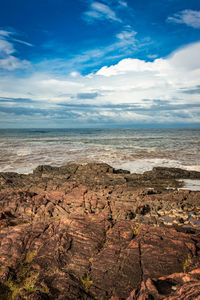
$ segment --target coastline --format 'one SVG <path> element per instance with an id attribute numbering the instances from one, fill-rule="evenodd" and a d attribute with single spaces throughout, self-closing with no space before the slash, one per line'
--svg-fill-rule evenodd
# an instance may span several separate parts
<path id="1" fill-rule="evenodd" d="M 128 170 L 132 173 L 143 173 L 158 166 L 200 171 L 200 153 L 199 149 L 200 141 L 200 129 L 163 129 L 152 129 L 62 129 L 48 129 L 44 130 L 24 129 L 17 130 L 11 129 L 6 131 L 0 130 L 0 142 L 1 146 L 0 151 L 0 171 L 6 172 L 31 173 L 37 166 L 46 164 L 59 167 L 71 163 L 106 163 L 117 169 L 123 169 Z"/>
<path id="2" fill-rule="evenodd" d="M 67 297 L 71 299 L 138 299 L 139 295 L 153 295 L 155 299 L 165 299 L 172 296 L 179 300 L 188 288 L 193 288 L 193 295 L 197 294 L 198 286 L 193 285 L 199 282 L 196 274 L 200 274 L 199 252 L 200 238 L 200 191 L 182 190 L 183 180 L 200 180 L 200 172 L 169 168 L 159 167 L 142 174 L 132 174 L 128 171 L 113 168 L 105 163 L 90 163 L 85 165 L 75 164 L 70 164 L 60 167 L 40 166 L 35 169 L 32 174 L 0 173 L 0 295 L 6 299 L 17 295 L 21 299 L 63 299 Z M 163 284 L 168 286 L 163 297 L 161 290 Z M 188 282 L 184 281 L 187 274 Z"/>

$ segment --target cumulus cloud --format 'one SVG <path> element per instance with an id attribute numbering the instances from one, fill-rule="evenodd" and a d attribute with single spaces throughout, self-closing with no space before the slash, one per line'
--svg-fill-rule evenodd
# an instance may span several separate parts
<path id="1" fill-rule="evenodd" d="M 183 69 L 188 70 L 192 70 L 190 71 L 197 69 L 197 71 L 200 67 L 200 42 L 199 42 L 191 44 L 189 47 L 184 47 L 180 49 L 171 55 L 169 59 L 170 64 L 174 66 L 174 68 L 177 68 L 178 70 Z"/>
<path id="2" fill-rule="evenodd" d="M 77 124 L 89 124 L 94 121 L 123 124 L 138 123 L 171 123 L 169 122 L 189 123 L 200 122 L 199 85 L 200 87 L 200 65 L 199 61 L 200 49 L 200 42 L 180 49 L 171 54 L 168 58 L 162 58 L 149 62 L 142 60 L 130 58 L 121 60 L 117 64 L 109 66 L 105 66 L 96 72 L 83 76 L 78 73 L 74 76 L 58 78 L 41 73 L 36 73 L 28 78 L 19 78 L 9 77 L 0 79 L 1 93 L 1 97 L 24 99 L 32 99 L 35 103 L 24 102 L 24 106 L 28 108 L 32 107 L 39 110 L 46 109 L 45 114 L 49 109 L 49 118 L 53 118 L 53 110 L 57 119 L 66 117 L 64 111 L 68 112 L 67 117 L 76 118 Z M 17 105 L 14 100 L 12 105 Z M 4 113 L 7 111 L 3 108 Z M 2 105 L 6 106 L 5 102 Z"/>
<path id="3" fill-rule="evenodd" d="M 168 22 L 183 24 L 184 24 L 191 27 L 196 28 L 200 28 L 200 11 L 191 10 L 187 9 L 174 14 L 174 15 L 167 18 Z"/>
<path id="4" fill-rule="evenodd" d="M 115 11 L 108 6 L 108 5 L 98 2 L 92 2 L 89 8 L 89 10 L 84 13 L 84 18 L 89 22 L 96 20 L 94 19 L 101 20 L 107 20 L 121 23 L 122 21 L 121 19 L 117 17 Z"/>

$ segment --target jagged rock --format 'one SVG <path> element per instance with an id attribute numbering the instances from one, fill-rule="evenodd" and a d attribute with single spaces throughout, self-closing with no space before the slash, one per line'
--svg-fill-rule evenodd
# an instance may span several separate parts
<path id="1" fill-rule="evenodd" d="M 162 276 L 167 276 L 176 272 L 182 272 L 196 263 L 197 257 L 195 240 L 200 241 L 198 235 L 190 236 L 172 229 L 144 226 L 139 226 L 132 220 L 117 221 L 114 225 L 104 218 L 93 216 L 71 216 L 70 218 L 60 221 L 53 221 L 49 223 L 36 223 L 11 227 L 2 229 L 0 233 L 0 244 L 1 286 L 7 287 L 11 293 L 15 293 L 25 297 L 31 292 L 39 291 L 52 299 L 104 299 L 108 299 L 112 296 L 117 296 L 121 299 L 127 297 L 131 291 L 148 278 L 158 279 Z"/>
<path id="2" fill-rule="evenodd" d="M 184 273 L 175 273 L 171 275 L 152 280 L 152 279 L 148 278 L 147 280 L 142 282 L 139 289 L 134 289 L 126 299 L 127 300 L 144 300 L 148 299 L 167 300 L 175 300 L 179 299 L 181 300 L 200 299 L 200 269 L 196 269 L 186 274 Z M 112 296 L 109 300 L 118 300 L 121 298 Z"/>
<path id="3" fill-rule="evenodd" d="M 15 173 L 0 173 L 0 299 L 19 299 L 23 300 L 56 299 L 144 299 L 189 299 L 190 294 L 198 300 L 199 282 L 199 273 L 200 238 L 199 231 L 190 227 L 186 228 L 177 226 L 173 228 L 166 227 L 160 217 L 168 215 L 178 219 L 185 217 L 191 210 L 198 223 L 200 208 L 200 192 L 170 190 L 164 189 L 169 185 L 180 186 L 176 179 L 185 178 L 199 178 L 199 173 L 165 168 L 158 168 L 140 175 L 121 170 L 116 170 L 106 164 L 90 164 L 85 165 L 72 164 L 62 167 L 39 166 L 31 175 L 19 175 Z"/>
<path id="4" fill-rule="evenodd" d="M 165 179 L 169 178 L 184 179 L 184 178 L 191 179 L 200 179 L 200 172 L 196 171 L 191 171 L 185 170 L 178 168 L 157 167 L 154 167 L 152 171 L 148 171 L 143 174 L 143 176 L 147 176 L 159 178 L 163 178 Z"/>

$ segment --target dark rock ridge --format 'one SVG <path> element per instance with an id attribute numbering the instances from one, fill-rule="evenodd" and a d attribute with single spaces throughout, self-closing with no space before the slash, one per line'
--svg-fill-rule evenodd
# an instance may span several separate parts
<path id="1" fill-rule="evenodd" d="M 155 168 L 151 171 L 143 174 L 131 174 L 127 171 L 117 170 L 106 164 L 99 164 L 91 163 L 83 165 L 72 164 L 62 167 L 40 166 L 34 170 L 33 174 L 25 175 L 14 173 L 0 173 L 0 299 L 30 300 L 49 299 L 110 299 L 114 300 L 127 299 L 200 299 L 200 233 L 199 229 L 200 199 L 200 191 L 178 190 L 182 185 L 181 179 L 200 179 L 200 173 L 178 169 L 164 168 Z"/>

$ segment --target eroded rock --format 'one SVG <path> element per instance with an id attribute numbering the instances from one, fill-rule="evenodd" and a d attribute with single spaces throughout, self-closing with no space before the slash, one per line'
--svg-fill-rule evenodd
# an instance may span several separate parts
<path id="1" fill-rule="evenodd" d="M 134 174 L 121 170 L 116 170 L 106 164 L 96 164 L 80 165 L 73 164 L 58 168 L 47 166 L 40 166 L 31 175 L 19 175 L 15 173 L 0 173 L 1 186 L 0 191 L 0 299 L 116 299 L 190 299 L 190 294 L 198 299 L 199 285 L 199 272 L 200 238 L 199 231 L 191 225 L 184 227 L 184 222 L 188 221 L 188 213 L 198 222 L 200 209 L 200 192 L 166 189 L 169 184 L 174 187 L 181 185 L 176 179 L 185 178 L 199 178 L 199 173 L 165 168 L 157 168 L 142 175 Z M 165 216 L 180 220 L 176 225 L 166 226 L 163 220 Z"/>

